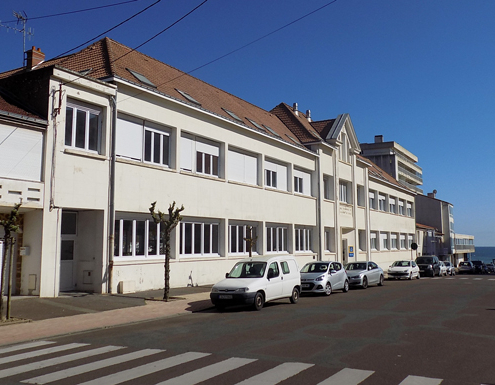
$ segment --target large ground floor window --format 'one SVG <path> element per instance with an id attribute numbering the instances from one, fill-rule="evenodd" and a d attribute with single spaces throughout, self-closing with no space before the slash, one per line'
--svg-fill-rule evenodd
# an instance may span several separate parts
<path id="1" fill-rule="evenodd" d="M 266 226 L 266 234 L 267 238 L 266 240 L 267 248 L 267 252 L 276 252 L 287 251 L 287 227 L 271 226 Z"/>
<path id="2" fill-rule="evenodd" d="M 256 253 L 257 249 L 257 228 L 254 226 L 238 224 L 236 225 L 229 225 L 229 254 L 245 254 L 249 253 L 249 247 L 251 241 L 251 251 Z"/>
<path id="3" fill-rule="evenodd" d="M 179 226 L 180 228 L 180 240 L 179 251 L 180 255 L 185 256 L 219 255 L 219 227 L 218 223 L 188 222 L 181 222 Z"/>
<path id="4" fill-rule="evenodd" d="M 159 224 L 155 224 L 152 220 L 120 219 L 115 221 L 115 232 L 114 255 L 121 257 L 150 257 L 159 255 L 162 248 L 163 239 L 160 238 Z"/>
<path id="5" fill-rule="evenodd" d="M 295 231 L 295 251 L 298 252 L 311 251 L 312 249 L 311 240 L 312 242 L 311 235 L 311 230 L 306 228 L 296 228 Z"/>

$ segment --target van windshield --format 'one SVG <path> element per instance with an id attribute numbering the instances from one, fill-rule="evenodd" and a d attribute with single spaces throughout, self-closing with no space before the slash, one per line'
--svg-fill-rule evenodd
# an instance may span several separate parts
<path id="1" fill-rule="evenodd" d="M 240 262 L 235 265 L 229 274 L 227 278 L 259 278 L 263 277 L 266 267 L 266 262 L 254 262 L 248 261 L 250 262 Z"/>

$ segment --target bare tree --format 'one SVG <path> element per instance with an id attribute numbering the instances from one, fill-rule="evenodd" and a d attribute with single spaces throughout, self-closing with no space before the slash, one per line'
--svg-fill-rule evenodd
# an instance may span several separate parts
<path id="1" fill-rule="evenodd" d="M 19 209 L 22 203 L 22 201 L 13 207 L 8 218 L 4 220 L 0 220 L 0 226 L 4 227 L 3 248 L 4 249 L 0 275 L 0 309 L 1 321 L 5 321 L 6 319 L 10 319 L 11 289 L 12 284 L 13 260 L 13 255 L 14 233 L 18 232 L 19 228 L 18 222 L 19 214 Z M 8 291 L 8 299 L 6 316 L 4 316 L 4 284 L 6 276 L 7 256 L 9 258 Z"/>
<path id="2" fill-rule="evenodd" d="M 160 211 L 155 211 L 156 201 L 151 204 L 149 211 L 155 223 L 160 225 L 160 233 L 164 240 L 164 246 L 165 250 L 160 250 L 160 253 L 164 253 L 165 257 L 164 267 L 165 269 L 165 283 L 163 301 L 169 301 L 170 281 L 170 246 L 171 232 L 178 224 L 182 219 L 180 213 L 184 210 L 184 206 L 181 206 L 181 208 L 175 207 L 175 201 L 168 207 L 168 216 L 164 213 Z"/>
<path id="3" fill-rule="evenodd" d="M 253 226 L 247 226 L 247 236 L 243 239 L 246 241 L 246 245 L 248 249 L 250 259 L 252 256 L 252 248 L 254 244 L 255 246 L 258 237 L 256 236 L 253 237 Z"/>

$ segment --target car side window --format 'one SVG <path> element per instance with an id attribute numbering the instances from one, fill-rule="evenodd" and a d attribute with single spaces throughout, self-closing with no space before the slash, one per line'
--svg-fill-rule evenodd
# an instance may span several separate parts
<path id="1" fill-rule="evenodd" d="M 376 269 L 378 267 L 375 263 L 371 262 L 370 263 L 370 269 Z"/>
<path id="2" fill-rule="evenodd" d="M 282 272 L 285 274 L 289 274 L 290 272 L 289 266 L 287 262 L 286 261 L 282 261 L 281 264 Z"/>
<path id="3" fill-rule="evenodd" d="M 337 271 L 341 270 L 342 266 L 338 263 L 333 263 L 333 265 L 332 269 L 336 271 Z"/>
<path id="4" fill-rule="evenodd" d="M 270 275 L 270 271 L 273 272 L 271 273 L 272 277 L 277 277 L 279 276 L 279 272 L 278 265 L 276 262 L 272 262 L 269 267 L 269 269 L 268 271 Z"/>

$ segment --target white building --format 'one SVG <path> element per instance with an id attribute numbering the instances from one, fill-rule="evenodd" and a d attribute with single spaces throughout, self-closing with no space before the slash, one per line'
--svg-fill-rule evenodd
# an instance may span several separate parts
<path id="1" fill-rule="evenodd" d="M 104 39 L 75 54 L 45 62 L 40 50 L 29 50 L 27 67 L 0 74 L 0 86 L 37 112 L 46 126 L 39 180 L 35 181 L 40 200 L 35 207 L 22 205 L 23 221 L 22 246 L 29 249 L 29 255 L 21 255 L 17 248 L 17 293 L 51 297 L 66 289 L 99 292 L 136 291 L 163 287 L 163 259 L 159 227 L 150 219 L 149 206 L 156 200 L 158 209 L 165 212 L 172 201 L 184 206 L 183 218 L 172 239 L 171 287 L 211 284 L 223 277 L 237 259 L 247 256 L 246 229 L 252 225 L 256 241 L 252 251 L 257 254 L 290 253 L 295 255 L 300 265 L 315 259 L 346 261 L 373 259 L 385 269 L 392 260 L 410 258 L 410 238 L 415 230 L 414 211 L 408 204 L 414 201 L 414 193 L 379 175 L 379 169 L 360 155 L 360 147 L 349 114 L 340 115 L 335 119 L 313 122 L 309 114 L 282 103 L 271 111 L 267 111 L 109 39 Z M 0 183 L 32 183 L 20 173 L 8 174 L 1 168 Z M 370 205 L 370 191 L 386 196 L 386 209 Z M 5 214 L 15 202 L 1 195 L 0 206 Z M 377 247 L 372 234 L 383 240 Z"/>

